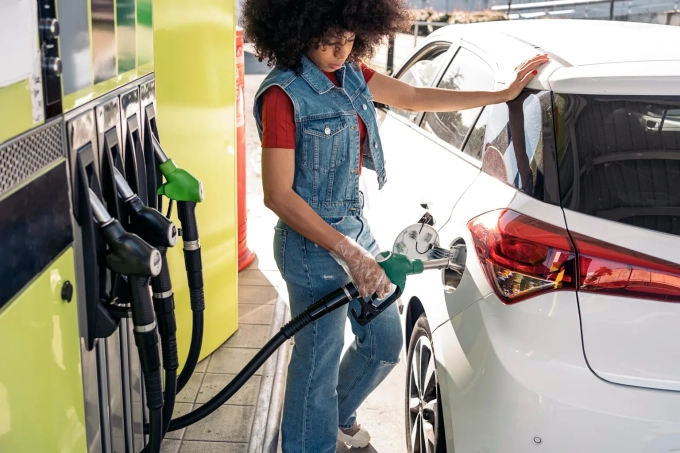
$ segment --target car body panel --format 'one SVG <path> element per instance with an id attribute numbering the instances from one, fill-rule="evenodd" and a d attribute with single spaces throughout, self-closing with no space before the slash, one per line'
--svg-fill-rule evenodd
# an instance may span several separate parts
<path id="1" fill-rule="evenodd" d="M 646 95 L 680 95 L 680 60 L 674 61 L 651 61 L 630 63 L 600 64 L 578 67 L 563 67 L 555 70 L 548 78 L 549 88 L 558 93 L 593 94 Z"/>
<path id="2" fill-rule="evenodd" d="M 445 422 L 448 450 L 458 453 L 525 453 L 536 448 L 533 438 L 540 437 L 540 451 L 552 453 L 599 453 L 606 452 L 629 453 L 666 453 L 680 450 L 680 394 L 611 384 L 595 376 L 588 368 L 582 353 L 578 307 L 574 292 L 551 292 L 513 305 L 505 305 L 493 294 L 472 305 L 433 333 L 433 340 L 440 386 L 444 398 Z"/>
<path id="3" fill-rule="evenodd" d="M 585 354 L 592 370 L 600 377 L 612 382 L 643 387 L 680 391 L 680 361 L 671 357 L 680 357 L 680 303 L 638 299 L 590 293 L 579 293 Z M 678 236 L 626 225 L 564 209 L 565 217 L 570 231 L 601 241 L 639 252 L 673 263 L 680 263 L 678 248 Z"/>

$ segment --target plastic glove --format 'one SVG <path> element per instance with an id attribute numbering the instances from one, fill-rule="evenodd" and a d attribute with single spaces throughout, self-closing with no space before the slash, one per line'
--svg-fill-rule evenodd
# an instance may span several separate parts
<path id="1" fill-rule="evenodd" d="M 352 239 L 346 236 L 334 246 L 331 252 L 335 259 L 344 261 L 346 268 L 351 276 L 358 290 L 361 297 L 368 297 L 377 292 L 378 299 L 383 299 L 389 294 L 392 284 L 382 268 L 371 254 Z"/>

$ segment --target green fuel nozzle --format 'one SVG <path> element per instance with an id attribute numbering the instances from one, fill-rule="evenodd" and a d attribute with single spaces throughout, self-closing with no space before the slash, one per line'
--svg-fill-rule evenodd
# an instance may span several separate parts
<path id="1" fill-rule="evenodd" d="M 448 258 L 434 260 L 424 261 L 417 259 L 410 259 L 405 255 L 388 251 L 382 251 L 376 258 L 376 260 L 384 270 L 391 282 L 397 286 L 403 293 L 405 286 L 406 280 L 408 276 L 422 273 L 425 269 L 443 269 L 449 266 L 450 263 Z"/>
<path id="2" fill-rule="evenodd" d="M 423 261 L 417 259 L 412 260 L 405 255 L 388 251 L 384 251 L 376 256 L 376 260 L 383 269 L 392 283 L 399 287 L 402 292 L 404 291 L 406 280 L 409 275 L 420 274 L 424 271 Z"/>
<path id="3" fill-rule="evenodd" d="M 152 142 L 155 154 L 160 163 L 159 168 L 166 180 L 164 184 L 159 187 L 157 193 L 175 201 L 200 202 L 204 199 L 204 195 L 203 186 L 201 182 L 187 171 L 177 167 L 173 160 L 169 159 L 161 147 L 156 137 L 152 133 Z"/>

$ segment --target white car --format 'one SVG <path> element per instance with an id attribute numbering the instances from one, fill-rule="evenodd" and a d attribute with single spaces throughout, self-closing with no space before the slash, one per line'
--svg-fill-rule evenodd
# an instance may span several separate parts
<path id="1" fill-rule="evenodd" d="M 467 90 L 501 89 L 512 79 L 514 66 L 538 53 L 549 53 L 551 60 L 515 102 L 454 113 L 412 113 L 379 107 L 380 130 L 385 150 L 388 185 L 380 192 L 370 175 L 362 180 L 367 215 L 380 245 L 389 249 L 397 238 L 396 250 L 425 259 L 451 257 L 451 269 L 427 272 L 410 278 L 400 302 L 407 348 L 406 417 L 409 452 L 504 453 L 680 453 L 680 126 L 680 28 L 621 22 L 538 20 L 448 26 L 431 34 L 394 76 L 411 84 Z M 404 236 L 404 228 L 417 222 L 426 211 L 435 218 L 434 228 L 422 223 Z"/>

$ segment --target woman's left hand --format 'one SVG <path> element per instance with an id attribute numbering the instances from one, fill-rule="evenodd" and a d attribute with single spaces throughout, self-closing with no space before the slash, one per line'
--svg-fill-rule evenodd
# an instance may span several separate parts
<path id="1" fill-rule="evenodd" d="M 506 90 L 507 96 L 507 101 L 515 99 L 532 79 L 538 74 L 538 68 L 549 61 L 549 58 L 547 54 L 541 54 L 543 55 L 538 55 L 524 62 L 515 68 L 515 73 L 516 77 Z"/>

